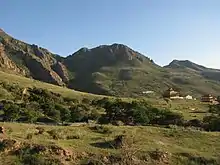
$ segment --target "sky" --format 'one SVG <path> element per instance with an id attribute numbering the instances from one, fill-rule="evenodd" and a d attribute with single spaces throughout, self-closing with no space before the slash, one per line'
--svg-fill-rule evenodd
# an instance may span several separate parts
<path id="1" fill-rule="evenodd" d="M 82 47 L 86 47 L 90 48 L 102 45 L 117 43 L 124 44 L 141 53 L 151 58 L 159 65 L 166 65 L 174 59 L 183 60 L 189 60 L 213 68 L 220 68 L 220 0 L 0 0 L 0 28 L 17 39 L 46 48 L 52 52 L 64 56 L 70 55 Z"/>

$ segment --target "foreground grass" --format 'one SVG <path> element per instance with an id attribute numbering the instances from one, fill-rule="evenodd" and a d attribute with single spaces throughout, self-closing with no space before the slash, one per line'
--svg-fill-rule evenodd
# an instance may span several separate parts
<path id="1" fill-rule="evenodd" d="M 50 145 L 53 144 L 78 153 L 89 152 L 89 153 L 102 154 L 104 153 L 109 154 L 120 154 L 118 150 L 114 148 L 109 147 L 108 142 L 113 140 L 117 135 L 125 134 L 129 137 L 134 137 L 135 144 L 135 148 L 144 153 L 158 149 L 167 152 L 171 155 L 171 159 L 169 160 L 169 164 L 184 164 L 184 161 L 187 165 L 187 159 L 182 155 L 186 154 L 198 157 L 203 157 L 207 159 L 215 159 L 217 160 L 220 156 L 220 132 L 204 132 L 196 130 L 190 129 L 185 129 L 180 127 L 164 128 L 145 126 L 147 127 L 139 126 L 132 127 L 128 126 L 114 126 L 108 125 L 104 126 L 105 129 L 110 131 L 104 132 L 98 132 L 92 129 L 90 125 L 82 126 L 39 126 L 45 129 L 45 131 L 43 134 L 35 135 L 37 125 L 30 124 L 10 123 L 0 123 L 0 126 L 2 126 L 6 129 L 7 137 L 18 141 L 36 144 Z M 55 140 L 46 132 L 53 130 L 57 134 L 59 138 Z M 28 133 L 33 135 L 32 139 L 27 139 Z M 67 139 L 68 135 L 69 137 L 73 136 L 78 138 Z M 7 161 L 6 157 L 4 160 Z M 10 158 L 10 155 L 7 156 Z"/>

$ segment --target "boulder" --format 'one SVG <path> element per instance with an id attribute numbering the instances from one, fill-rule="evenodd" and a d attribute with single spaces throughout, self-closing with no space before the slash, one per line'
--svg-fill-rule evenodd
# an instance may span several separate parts
<path id="1" fill-rule="evenodd" d="M 2 126 L 0 126 L 0 134 L 5 134 L 5 128 Z"/>

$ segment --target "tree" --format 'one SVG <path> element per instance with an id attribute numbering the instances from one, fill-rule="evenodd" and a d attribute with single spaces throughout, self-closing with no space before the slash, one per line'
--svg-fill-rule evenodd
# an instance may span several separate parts
<path id="1" fill-rule="evenodd" d="M 145 108 L 141 107 L 137 109 L 134 109 L 133 114 L 134 122 L 137 123 L 142 124 L 140 125 L 145 125 L 149 124 L 150 120 L 148 114 L 147 115 L 147 110 Z"/>
<path id="2" fill-rule="evenodd" d="M 56 110 L 55 105 L 52 103 L 44 103 L 40 105 L 42 106 L 41 107 L 43 111 L 43 113 L 49 117 L 50 117 L 55 120 L 58 121 L 60 121 L 60 111 L 58 110 Z"/>
<path id="3" fill-rule="evenodd" d="M 9 121 L 17 121 L 15 120 L 19 119 L 20 115 L 20 107 L 18 105 L 14 104 L 13 104 L 7 103 L 9 104 L 4 105 L 3 109 L 4 113 L 4 120 Z"/>
<path id="4" fill-rule="evenodd" d="M 220 115 L 220 104 L 216 104 L 218 105 L 210 105 L 209 108 L 209 112 L 215 114 Z"/>
<path id="5" fill-rule="evenodd" d="M 39 112 L 33 109 L 23 109 L 23 112 L 25 116 L 26 117 L 28 122 L 32 123 L 36 121 L 40 115 Z"/>
<path id="6" fill-rule="evenodd" d="M 56 104 L 55 107 L 56 110 L 60 111 L 60 118 L 62 122 L 67 121 L 69 121 L 71 117 L 70 110 L 63 106 L 59 104 Z"/>
<path id="7" fill-rule="evenodd" d="M 77 104 L 79 105 L 72 106 L 70 109 L 71 113 L 70 111 L 71 115 L 71 120 L 72 122 L 76 122 L 87 121 L 88 119 L 89 114 L 88 110 L 89 111 L 86 106 L 82 104 Z"/>
<path id="8" fill-rule="evenodd" d="M 205 116 L 203 119 L 204 127 L 205 130 L 216 131 L 220 131 L 220 106 L 219 104 L 217 105 L 210 105 L 209 110 L 210 113 L 213 113 L 209 116 Z"/>
<path id="9" fill-rule="evenodd" d="M 204 124 L 205 130 L 210 131 L 220 131 L 220 116 L 212 115 L 210 116 L 206 116 L 203 118 L 203 122 Z"/>

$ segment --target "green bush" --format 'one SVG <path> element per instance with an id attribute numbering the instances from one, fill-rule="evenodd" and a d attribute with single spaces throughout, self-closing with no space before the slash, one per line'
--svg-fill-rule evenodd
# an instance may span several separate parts
<path id="1" fill-rule="evenodd" d="M 54 129 L 51 130 L 46 132 L 55 140 L 64 139 L 65 139 L 65 137 L 60 130 Z"/>
<path id="2" fill-rule="evenodd" d="M 218 105 L 210 105 L 209 108 L 209 112 L 215 114 L 220 115 L 220 104 L 216 104 Z"/>
<path id="3" fill-rule="evenodd" d="M 15 121 L 19 119 L 20 115 L 21 109 L 17 104 L 13 103 L 7 103 L 5 104 L 4 105 L 4 106 L 2 110 L 3 110 L 4 114 L 4 121 Z"/>
<path id="4" fill-rule="evenodd" d="M 56 110 L 55 105 L 53 103 L 47 102 L 49 103 L 43 103 L 40 105 L 42 110 L 44 114 L 53 119 L 57 121 L 60 121 L 60 111 L 58 110 Z"/>
<path id="5" fill-rule="evenodd" d="M 220 131 L 220 116 L 212 115 L 211 116 L 207 116 L 203 118 L 204 128 L 205 130 L 210 131 Z"/>
<path id="6" fill-rule="evenodd" d="M 213 114 L 209 116 L 205 116 L 203 119 L 203 128 L 208 131 L 220 131 L 220 106 L 219 104 L 217 105 L 210 105 L 209 110 L 210 114 L 211 113 Z"/>
<path id="7" fill-rule="evenodd" d="M 70 111 L 71 115 L 71 121 L 74 122 L 83 122 L 88 121 L 89 115 L 89 109 L 87 108 L 88 107 L 82 104 L 78 104 L 76 105 L 71 107 L 70 109 L 71 113 Z"/>
<path id="8" fill-rule="evenodd" d="M 105 99 L 105 103 L 104 105 L 102 101 L 102 105 L 105 109 L 107 114 L 103 114 L 99 121 L 101 124 L 112 123 L 112 125 L 116 121 L 121 121 L 126 124 L 131 124 L 140 125 L 155 124 L 166 125 L 173 124 L 180 125 L 184 123 L 183 117 L 181 114 L 175 113 L 168 110 L 161 110 L 156 108 L 149 105 L 145 102 L 141 101 L 134 101 L 130 103 L 129 102 L 125 102 L 119 99 L 118 99 L 114 101 L 106 101 Z"/>
<path id="9" fill-rule="evenodd" d="M 67 121 L 65 122 L 70 121 L 71 117 L 71 114 L 69 109 L 62 105 L 58 104 L 55 105 L 55 110 L 59 111 L 60 113 L 60 120 L 63 121 Z"/>
<path id="10" fill-rule="evenodd" d="M 112 132 L 110 128 L 105 126 L 96 125 L 96 126 L 89 128 L 92 130 L 99 133 L 104 134 L 111 134 Z"/>

